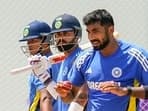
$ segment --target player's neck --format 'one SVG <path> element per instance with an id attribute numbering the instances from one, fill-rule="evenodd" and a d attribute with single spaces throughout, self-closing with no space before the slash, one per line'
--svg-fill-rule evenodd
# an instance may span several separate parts
<path id="1" fill-rule="evenodd" d="M 109 56 L 116 52 L 116 51 L 118 48 L 118 44 L 117 40 L 113 38 L 110 42 L 107 47 L 100 51 L 103 56 Z"/>

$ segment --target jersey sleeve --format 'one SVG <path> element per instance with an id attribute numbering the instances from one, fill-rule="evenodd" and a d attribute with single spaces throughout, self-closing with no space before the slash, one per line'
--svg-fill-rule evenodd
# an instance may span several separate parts
<path id="1" fill-rule="evenodd" d="M 37 90 L 40 90 L 46 87 L 35 75 L 31 74 L 30 77 L 30 82 L 29 80 L 30 84 L 31 84 L 35 86 Z"/>
<path id="2" fill-rule="evenodd" d="M 76 86 L 80 86 L 85 83 L 85 68 L 87 67 L 89 59 L 90 59 L 90 52 L 88 51 L 83 51 L 77 58 L 75 61 L 74 65 L 73 65 L 71 70 L 70 71 L 68 75 L 68 79 L 72 82 L 72 84 Z"/>
<path id="3" fill-rule="evenodd" d="M 70 76 L 68 78 L 71 83 L 72 81 L 72 84 L 76 86 L 80 86 L 84 83 L 84 79 L 83 75 L 80 70 L 79 71 L 76 65 L 74 65 L 68 75 Z"/>
<path id="4" fill-rule="evenodd" d="M 148 63 L 148 61 L 146 66 L 147 68 L 143 68 L 145 67 L 140 64 L 140 66 L 138 76 L 138 80 L 140 83 L 140 84 L 144 85 L 148 85 Z M 148 60 L 148 58 L 146 59 Z M 146 62 L 146 61 L 145 60 L 145 62 Z"/>
<path id="5" fill-rule="evenodd" d="M 142 49 L 135 49 L 135 58 L 138 62 L 139 65 L 137 74 L 137 78 L 140 83 L 140 84 L 144 85 L 148 85 L 148 52 L 146 50 Z"/>

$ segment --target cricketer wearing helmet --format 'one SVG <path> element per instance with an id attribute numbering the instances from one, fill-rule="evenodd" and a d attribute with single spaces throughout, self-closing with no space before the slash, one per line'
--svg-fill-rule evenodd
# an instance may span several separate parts
<path id="1" fill-rule="evenodd" d="M 58 75 L 57 76 L 57 83 L 60 83 L 60 81 L 65 81 L 69 79 L 68 75 L 67 75 L 75 61 L 75 60 L 79 54 L 82 50 L 79 46 L 78 43 L 80 42 L 82 34 L 82 31 L 81 26 L 77 18 L 71 15 L 67 14 L 63 14 L 61 15 L 56 17 L 53 22 L 52 24 L 52 28 L 51 35 L 52 33 L 51 40 L 51 46 L 55 46 L 59 52 L 63 52 L 64 53 L 66 57 L 64 61 L 61 64 Z M 62 98 L 58 98 L 57 102 L 58 106 L 56 111 L 68 111 L 69 104 L 64 103 L 61 99 Z M 61 91 L 59 90 L 61 89 L 56 87 L 57 92 Z M 86 100 L 82 99 L 84 100 L 80 99 L 84 102 L 81 103 L 85 104 Z M 83 107 L 81 108 L 81 105 L 78 105 L 83 111 Z M 67 87 L 65 88 L 69 88 L 71 87 Z M 69 110 L 69 111 L 73 111 L 71 110 Z M 79 104 L 81 104 L 80 102 Z"/>
<path id="2" fill-rule="evenodd" d="M 81 85 L 87 82 L 88 88 L 88 96 L 87 111 L 128 111 L 129 103 L 130 99 L 130 95 L 120 96 L 111 93 L 110 88 L 114 89 L 117 85 L 122 87 L 133 86 L 135 78 L 139 82 L 144 85 L 148 85 L 148 55 L 147 51 L 137 46 L 125 42 L 117 39 L 113 36 L 114 28 L 114 23 L 112 15 L 105 9 L 98 9 L 88 13 L 84 16 L 83 21 L 86 26 L 86 30 L 88 34 L 88 38 L 92 44 L 93 48 L 80 54 L 72 68 L 70 73 L 71 75 L 70 81 L 72 82 L 73 86 L 71 90 L 66 90 L 63 88 L 64 92 L 60 94 L 63 100 L 69 102 L 76 96 L 77 92 Z M 136 111 L 134 110 L 129 110 L 130 111 Z M 106 82 L 106 84 L 103 83 Z"/>
<path id="3" fill-rule="evenodd" d="M 27 45 L 21 47 L 24 53 L 30 57 L 31 56 L 37 55 L 39 54 L 43 56 L 47 56 L 47 57 L 51 55 L 50 49 L 49 46 L 49 40 L 48 36 L 51 30 L 50 26 L 46 23 L 42 21 L 34 20 L 36 21 L 33 21 L 26 26 L 25 27 L 23 33 L 23 38 L 20 40 L 18 41 L 25 43 L 23 42 L 27 42 Z M 30 88 L 29 95 L 29 111 L 37 111 L 41 110 L 44 111 L 48 111 L 52 109 L 51 104 L 49 98 L 51 98 L 49 93 L 48 92 L 45 88 L 45 85 L 33 74 L 35 73 L 31 73 L 29 76 L 29 90 Z"/>

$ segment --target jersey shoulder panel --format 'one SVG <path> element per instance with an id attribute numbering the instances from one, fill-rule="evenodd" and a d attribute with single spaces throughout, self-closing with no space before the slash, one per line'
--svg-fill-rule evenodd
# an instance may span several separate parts
<path id="1" fill-rule="evenodd" d="M 133 45 L 133 46 L 130 47 L 128 51 L 129 56 L 130 55 L 135 59 L 137 60 L 135 61 L 139 61 L 138 62 L 142 67 L 144 70 L 144 71 L 148 72 L 148 52 L 142 48 L 138 47 Z"/>
<path id="2" fill-rule="evenodd" d="M 90 59 L 93 54 L 93 49 L 89 49 L 85 50 L 81 51 L 81 52 L 77 58 L 76 59 L 75 65 L 78 71 L 79 69 L 80 71 L 80 67 L 81 69 L 83 65 L 84 66 L 88 65 L 88 63 Z"/>

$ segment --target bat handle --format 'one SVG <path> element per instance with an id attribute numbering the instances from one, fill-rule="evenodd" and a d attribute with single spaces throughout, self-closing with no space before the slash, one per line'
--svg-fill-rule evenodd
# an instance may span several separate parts
<path id="1" fill-rule="evenodd" d="M 29 65 L 19 68 L 14 69 L 10 71 L 11 74 L 15 74 L 19 73 L 33 69 L 32 68 L 32 66 L 30 65 Z"/>

